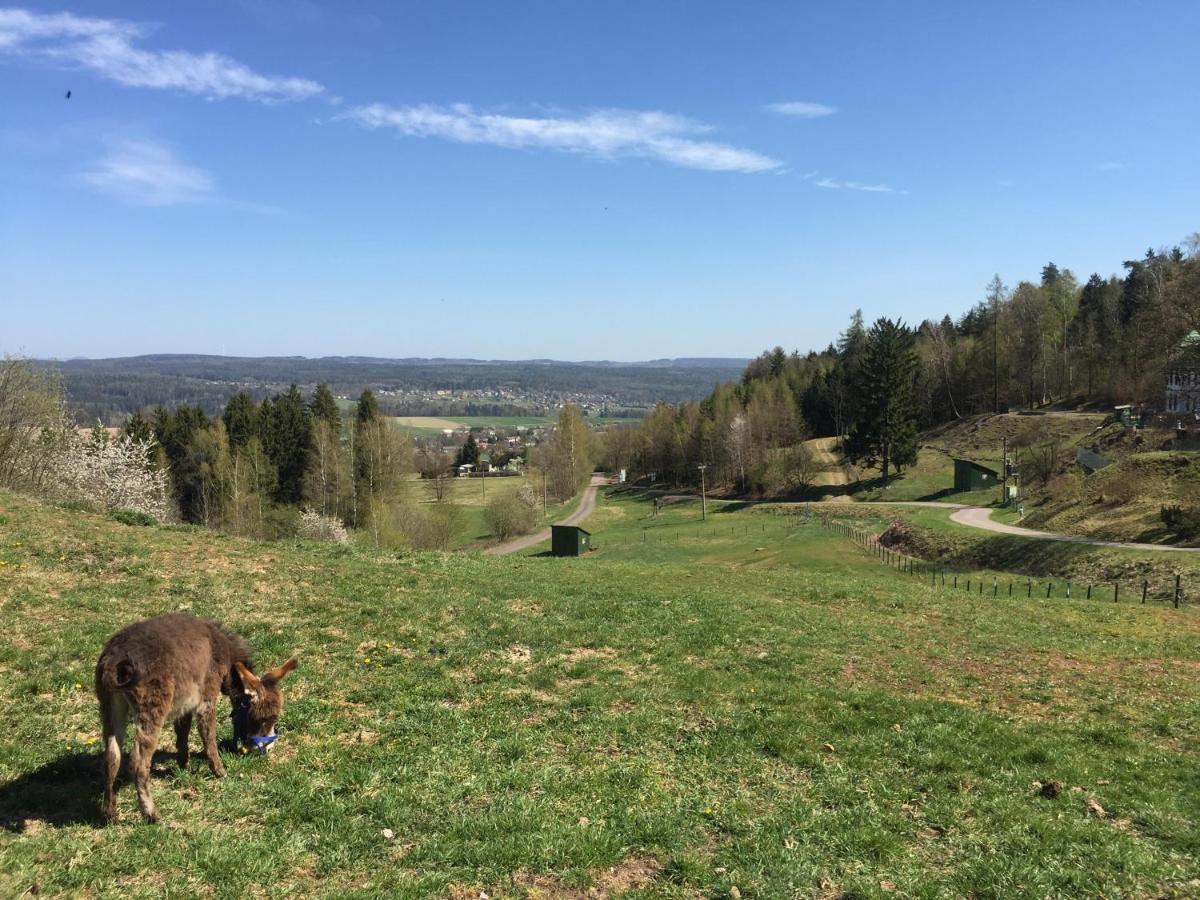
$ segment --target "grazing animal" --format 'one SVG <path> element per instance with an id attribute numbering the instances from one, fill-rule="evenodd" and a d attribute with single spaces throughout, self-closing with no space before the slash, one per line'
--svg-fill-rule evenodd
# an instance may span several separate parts
<path id="1" fill-rule="evenodd" d="M 111 822 L 117 814 L 115 785 L 127 724 L 132 721 L 136 729 L 129 762 L 142 814 L 149 823 L 159 820 L 149 789 L 149 772 L 161 730 L 167 721 L 174 723 L 178 764 L 185 769 L 189 759 L 188 741 L 193 715 L 197 720 L 207 762 L 215 778 L 226 775 L 217 749 L 217 709 L 220 693 L 230 697 L 234 707 L 235 740 L 264 753 L 275 738 L 275 726 L 284 704 L 278 682 L 298 664 L 295 658 L 259 678 L 254 672 L 249 649 L 242 639 L 215 622 L 176 612 L 129 625 L 109 639 L 98 661 L 95 674 L 95 688 L 100 707 L 104 743 L 104 818 Z"/>

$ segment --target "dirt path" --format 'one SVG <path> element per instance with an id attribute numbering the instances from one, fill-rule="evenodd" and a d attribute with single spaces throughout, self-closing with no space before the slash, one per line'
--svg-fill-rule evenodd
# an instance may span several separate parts
<path id="1" fill-rule="evenodd" d="M 567 525 L 580 525 L 594 510 L 598 487 L 607 484 L 609 480 L 606 476 L 593 475 L 592 480 L 584 491 L 579 507 L 571 514 L 556 524 Z M 490 555 L 507 555 L 531 548 L 551 539 L 551 529 L 547 529 L 487 548 L 484 552 Z"/>
<path id="2" fill-rule="evenodd" d="M 849 483 L 849 478 L 844 467 L 840 461 L 836 452 L 837 438 L 833 437 L 811 439 L 808 443 L 822 469 L 816 480 L 816 485 L 845 485 Z"/>

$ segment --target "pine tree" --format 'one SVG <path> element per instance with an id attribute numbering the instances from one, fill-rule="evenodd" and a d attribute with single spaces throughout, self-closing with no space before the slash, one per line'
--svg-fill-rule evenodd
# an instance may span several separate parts
<path id="1" fill-rule="evenodd" d="M 230 398 L 222 415 L 231 451 L 235 452 L 245 447 L 251 438 L 259 435 L 260 424 L 258 408 L 252 399 L 244 390 Z"/>
<path id="2" fill-rule="evenodd" d="M 356 406 L 356 422 L 363 423 L 378 418 L 380 414 L 379 406 L 372 392 L 368 389 L 362 392 Z"/>
<path id="3" fill-rule="evenodd" d="M 280 503 L 293 504 L 302 501 L 304 479 L 311 442 L 311 423 L 307 407 L 297 386 L 293 384 L 288 391 L 263 404 L 261 415 L 261 425 L 264 450 L 278 472 L 278 482 L 274 498 Z"/>
<path id="4" fill-rule="evenodd" d="M 314 422 L 326 422 L 336 435 L 341 433 L 341 419 L 340 412 L 335 399 L 327 384 L 322 383 L 317 385 L 309 405 L 310 413 Z"/>
<path id="5" fill-rule="evenodd" d="M 480 452 L 477 442 L 473 434 L 469 433 L 466 440 L 457 453 L 455 460 L 455 466 L 468 465 L 473 467 L 477 465 L 479 460 Z"/>
<path id="6" fill-rule="evenodd" d="M 856 462 L 862 461 L 870 465 L 879 464 L 885 485 L 893 466 L 898 473 L 902 467 L 915 463 L 918 444 L 914 387 L 919 368 L 914 332 L 901 322 L 880 317 L 868 332 L 856 390 L 856 418 L 846 445 L 847 457 Z"/>
<path id="7" fill-rule="evenodd" d="M 123 433 L 133 440 L 144 443 L 154 440 L 153 428 L 150 422 L 139 411 L 134 413 L 124 422 Z"/>

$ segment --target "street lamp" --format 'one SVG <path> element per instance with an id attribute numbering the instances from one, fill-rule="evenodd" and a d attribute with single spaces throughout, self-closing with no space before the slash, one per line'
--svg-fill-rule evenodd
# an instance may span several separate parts
<path id="1" fill-rule="evenodd" d="M 697 468 L 699 469 L 702 481 L 702 521 L 706 521 L 706 496 L 705 473 L 708 464 L 698 464 Z"/>

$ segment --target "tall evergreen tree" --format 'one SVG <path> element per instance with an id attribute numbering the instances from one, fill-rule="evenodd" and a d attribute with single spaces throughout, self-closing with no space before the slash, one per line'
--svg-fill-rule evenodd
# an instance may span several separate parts
<path id="1" fill-rule="evenodd" d="M 144 417 L 138 410 L 128 417 L 123 426 L 123 433 L 133 440 L 145 443 L 154 439 L 154 434 L 151 422 Z"/>
<path id="2" fill-rule="evenodd" d="M 200 522 L 203 518 L 202 486 L 198 459 L 192 451 L 196 436 L 209 427 L 209 419 L 200 408 L 182 404 L 173 413 L 160 406 L 153 415 L 154 437 L 162 449 L 170 474 L 174 494 L 179 506 L 181 516 L 185 522 Z"/>
<path id="3" fill-rule="evenodd" d="M 286 392 L 263 404 L 261 428 L 264 450 L 278 472 L 278 480 L 274 498 L 281 503 L 292 504 L 301 502 L 308 456 L 311 443 L 311 423 L 307 407 L 297 386 L 293 384 Z"/>
<path id="4" fill-rule="evenodd" d="M 480 455 L 478 444 L 473 434 L 469 433 L 466 440 L 459 450 L 454 461 L 455 466 L 465 465 L 469 465 L 473 467 L 478 463 Z"/>
<path id="5" fill-rule="evenodd" d="M 341 433 L 341 419 L 340 412 L 335 399 L 327 384 L 322 383 L 317 385 L 309 406 L 311 415 L 314 422 L 326 422 L 336 435 Z"/>
<path id="6" fill-rule="evenodd" d="M 893 467 L 898 471 L 903 467 L 915 463 L 918 449 L 914 386 L 919 366 L 914 332 L 901 322 L 880 317 L 868 332 L 856 390 L 856 415 L 846 447 L 847 456 L 853 460 L 879 465 L 885 485 Z"/>
<path id="7" fill-rule="evenodd" d="M 246 391 L 240 391 L 230 398 L 222 415 L 231 451 L 236 452 L 246 446 L 251 438 L 259 435 L 259 409 Z"/>

